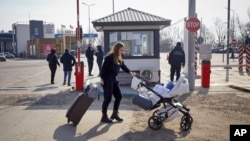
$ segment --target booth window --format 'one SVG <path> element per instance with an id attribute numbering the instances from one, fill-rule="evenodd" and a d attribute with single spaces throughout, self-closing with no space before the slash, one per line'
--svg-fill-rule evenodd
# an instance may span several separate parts
<path id="1" fill-rule="evenodd" d="M 152 31 L 121 31 L 119 32 L 109 32 L 109 41 L 110 49 L 116 42 L 120 41 L 124 43 L 125 44 L 124 57 L 135 56 L 154 56 L 154 32 Z"/>

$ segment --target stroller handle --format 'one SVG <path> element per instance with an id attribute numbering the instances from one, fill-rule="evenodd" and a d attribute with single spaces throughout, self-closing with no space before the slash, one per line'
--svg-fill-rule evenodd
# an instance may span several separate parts
<path id="1" fill-rule="evenodd" d="M 145 82 L 149 84 L 153 83 L 151 82 L 145 78 L 137 74 L 133 75 L 138 78 L 139 79 L 140 79 Z"/>

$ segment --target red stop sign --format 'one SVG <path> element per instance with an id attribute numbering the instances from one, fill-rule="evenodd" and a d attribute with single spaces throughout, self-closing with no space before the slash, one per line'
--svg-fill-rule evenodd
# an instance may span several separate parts
<path id="1" fill-rule="evenodd" d="M 236 45 L 237 44 L 237 40 L 236 39 L 232 39 L 231 43 L 232 45 Z"/>
<path id="2" fill-rule="evenodd" d="M 196 18 L 196 17 L 192 17 L 187 20 L 186 21 L 186 27 L 188 31 L 192 32 L 196 32 L 200 27 L 200 23 L 199 19 Z"/>

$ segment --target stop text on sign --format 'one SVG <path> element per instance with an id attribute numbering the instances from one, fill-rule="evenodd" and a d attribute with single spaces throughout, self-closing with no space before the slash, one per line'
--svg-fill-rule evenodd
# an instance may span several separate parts
<path id="1" fill-rule="evenodd" d="M 189 18 L 186 22 L 186 27 L 188 31 L 192 32 L 196 32 L 200 27 L 200 22 L 196 17 L 193 17 Z"/>
<path id="2" fill-rule="evenodd" d="M 200 26 L 200 23 L 196 22 L 190 22 L 188 23 L 187 24 L 187 28 L 196 28 Z"/>

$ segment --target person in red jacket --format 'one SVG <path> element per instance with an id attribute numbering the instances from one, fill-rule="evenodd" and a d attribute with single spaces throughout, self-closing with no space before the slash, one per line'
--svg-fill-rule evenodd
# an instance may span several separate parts
<path id="1" fill-rule="evenodd" d="M 118 82 L 116 78 L 120 70 L 120 68 L 125 72 L 131 74 L 133 77 L 134 73 L 124 64 L 124 62 L 122 58 L 122 53 L 124 49 L 124 44 L 121 42 L 117 42 L 112 48 L 105 58 L 101 70 L 100 78 L 101 76 L 101 85 L 103 86 L 104 94 L 104 100 L 102 106 L 102 115 L 101 122 L 108 123 L 112 123 L 112 120 L 115 119 L 120 122 L 124 121 L 123 120 L 123 119 L 118 116 L 118 113 L 120 102 L 122 98 L 121 90 L 120 90 Z M 113 110 L 113 113 L 109 119 L 107 115 L 107 110 L 112 98 L 112 94 L 115 98 Z"/>

